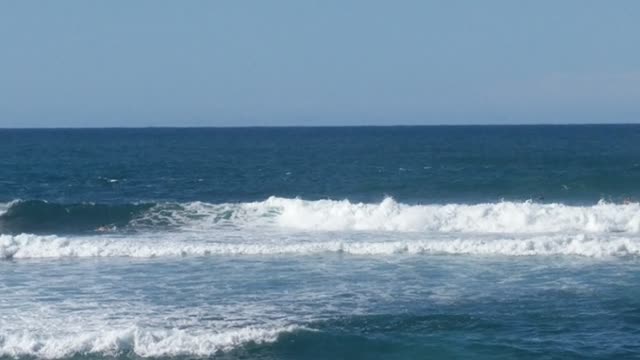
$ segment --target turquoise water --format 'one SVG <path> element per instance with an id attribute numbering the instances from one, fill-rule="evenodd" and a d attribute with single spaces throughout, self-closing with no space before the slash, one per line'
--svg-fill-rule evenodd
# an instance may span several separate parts
<path id="1" fill-rule="evenodd" d="M 163 358 L 280 359 L 548 358 L 603 359 L 640 358 L 640 203 L 640 126 L 611 126 L 182 129 L 58 130 L 0 130 L 0 349 L 0 358 L 94 359 Z"/>

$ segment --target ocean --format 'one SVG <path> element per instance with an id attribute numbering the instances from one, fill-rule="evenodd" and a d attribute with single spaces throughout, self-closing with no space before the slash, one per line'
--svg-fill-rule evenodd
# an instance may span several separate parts
<path id="1" fill-rule="evenodd" d="M 640 125 L 504 126 L 81 129 L 0 129 L 0 359 L 412 359 L 627 359 L 640 357 Z"/>

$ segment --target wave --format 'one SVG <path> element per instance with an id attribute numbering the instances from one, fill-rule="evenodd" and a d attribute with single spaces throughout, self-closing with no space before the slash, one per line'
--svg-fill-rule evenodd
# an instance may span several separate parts
<path id="1" fill-rule="evenodd" d="M 19 201 L 20 200 L 14 200 L 14 201 L 7 203 L 0 203 L 0 216 L 4 214 L 7 210 L 9 208 L 15 203 Z"/>
<path id="2" fill-rule="evenodd" d="M 26 356 L 49 359 L 56 359 L 88 354 L 112 357 L 122 355 L 134 355 L 142 357 L 174 357 L 178 356 L 203 357 L 209 357 L 220 352 L 226 352 L 250 343 L 262 344 L 276 341 L 281 334 L 298 330 L 294 325 L 274 328 L 257 328 L 251 327 L 215 332 L 202 331 L 194 332 L 179 329 L 161 330 L 153 330 L 136 327 L 115 330 L 62 334 L 40 334 L 36 332 L 25 331 L 14 333 L 0 333 L 0 357 L 22 357 Z"/>
<path id="3" fill-rule="evenodd" d="M 0 208 L 0 233 L 15 233 L 28 232 L 32 233 L 73 232 L 86 232 L 101 228 L 106 229 L 113 229 L 127 226 L 130 221 L 152 207 L 154 204 L 131 204 L 117 205 L 95 204 L 59 204 L 36 200 L 14 201 Z"/>
<path id="4" fill-rule="evenodd" d="M 269 198 L 265 204 L 281 209 L 277 220 L 280 225 L 300 229 L 333 230 L 371 230 L 417 232 L 504 233 L 569 232 L 640 232 L 640 204 L 611 204 L 603 202 L 590 206 L 572 206 L 561 204 L 544 204 L 529 202 L 506 202 L 479 204 L 409 205 L 399 203 L 390 198 L 385 198 L 380 204 L 367 204 L 328 200 L 310 201 L 291 199 Z"/>
<path id="5" fill-rule="evenodd" d="M 319 241 L 309 240 L 297 240 L 212 243 L 204 241 L 180 240 L 173 237 L 164 239 L 135 237 L 131 238 L 89 237 L 66 238 L 55 236 L 42 236 L 24 234 L 15 236 L 9 235 L 0 235 L 0 258 L 8 259 L 17 258 L 128 257 L 140 258 L 201 256 L 284 255 L 308 255 L 334 253 L 339 254 L 366 255 L 372 256 L 402 254 L 498 255 L 507 256 L 539 256 L 568 255 L 598 258 L 617 257 L 640 257 L 640 238 L 634 237 L 591 235 L 584 234 L 570 235 L 548 234 L 550 235 L 482 237 L 472 236 L 442 239 L 404 240 L 368 240 L 364 241 L 334 240 Z"/>
<path id="6" fill-rule="evenodd" d="M 173 229 L 185 231 L 208 231 L 231 227 L 238 228 L 264 227 L 310 231 L 374 231 L 452 233 L 539 233 L 556 232 L 573 233 L 577 232 L 598 233 L 640 233 L 640 203 L 618 204 L 601 202 L 587 206 L 575 206 L 555 203 L 547 204 L 531 202 L 504 202 L 477 204 L 451 204 L 409 205 L 387 198 L 379 203 L 354 203 L 347 200 L 319 200 L 315 201 L 271 197 L 264 201 L 256 202 L 213 204 L 200 202 L 181 203 L 105 205 L 101 204 L 53 204 L 42 201 L 19 201 L 11 203 L 0 216 L 0 233 L 11 234 L 27 233 L 50 234 L 121 230 L 134 231 L 161 229 Z"/>

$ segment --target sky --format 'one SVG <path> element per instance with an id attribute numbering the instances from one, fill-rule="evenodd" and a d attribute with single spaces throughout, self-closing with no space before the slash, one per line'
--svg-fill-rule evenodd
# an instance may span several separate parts
<path id="1" fill-rule="evenodd" d="M 535 1 L 492 0 L 394 1 L 361 0 L 179 1 L 143 0 L 131 1 L 0 1 L 0 127 L 247 126 L 580 123 L 640 123 L 640 1 L 541 0 Z"/>

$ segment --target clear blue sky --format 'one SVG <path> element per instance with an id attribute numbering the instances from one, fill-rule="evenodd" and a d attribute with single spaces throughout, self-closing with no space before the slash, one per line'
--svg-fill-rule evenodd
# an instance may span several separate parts
<path id="1" fill-rule="evenodd" d="M 456 1 L 295 0 L 289 1 L 70 1 L 0 1 L 0 127 L 325 125 L 406 124 L 640 122 L 640 0 Z"/>

